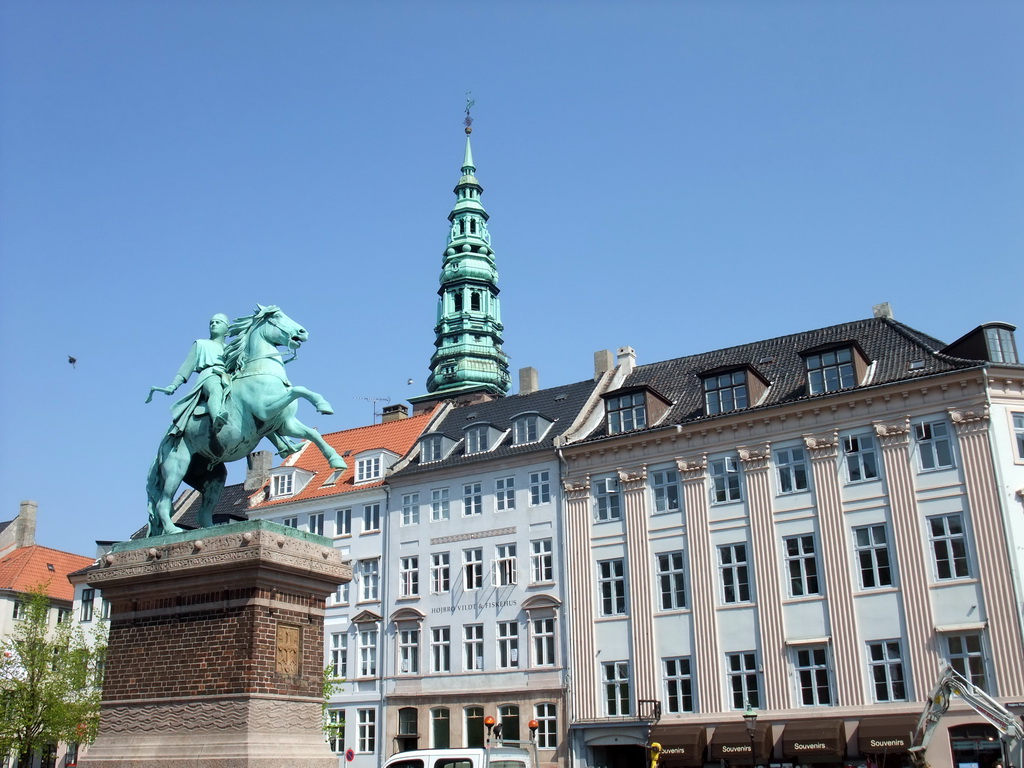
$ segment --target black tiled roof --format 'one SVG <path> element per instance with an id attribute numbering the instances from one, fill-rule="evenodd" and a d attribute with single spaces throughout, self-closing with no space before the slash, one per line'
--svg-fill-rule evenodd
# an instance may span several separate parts
<path id="1" fill-rule="evenodd" d="M 1 533 L 14 522 L 14 520 L 10 520 L 8 521 L 4 521 L 0 522 L 0 533 Z"/>
<path id="2" fill-rule="evenodd" d="M 213 512 L 214 524 L 248 520 L 247 512 L 249 508 L 248 499 L 255 491 L 246 490 L 243 483 L 225 486 L 220 499 Z M 189 497 L 182 511 L 175 511 L 173 518 L 175 524 L 187 530 L 191 530 L 199 528 L 197 517 L 201 502 L 201 496 L 197 493 L 186 491 Z M 130 536 L 132 540 L 145 538 L 148 526 L 144 526 Z"/>
<path id="3" fill-rule="evenodd" d="M 636 367 L 623 383 L 621 388 L 649 386 L 674 404 L 655 427 L 686 423 L 711 418 L 704 415 L 704 394 L 702 376 L 711 371 L 749 367 L 771 385 L 757 406 L 743 410 L 749 411 L 804 399 L 826 397 L 834 393 L 808 395 L 805 361 L 801 353 L 813 349 L 832 346 L 857 345 L 872 363 L 871 375 L 862 388 L 921 378 L 949 371 L 980 366 L 984 361 L 959 359 L 942 354 L 943 342 L 889 318 L 872 318 Z M 593 440 L 608 436 L 606 423 L 602 423 L 585 439 Z M 920 361 L 919 368 L 911 370 L 910 363 Z"/>
<path id="4" fill-rule="evenodd" d="M 393 475 L 398 478 L 417 472 L 452 466 L 466 465 L 501 457 L 517 456 L 537 451 L 552 450 L 556 436 L 566 431 L 572 424 L 597 385 L 597 381 L 590 380 L 525 394 L 513 395 L 482 403 L 454 408 L 429 434 L 442 434 L 457 442 L 464 438 L 464 429 L 472 424 L 489 424 L 503 432 L 512 428 L 512 418 L 520 414 L 534 412 L 554 423 L 542 439 L 537 442 L 517 446 L 512 444 L 512 434 L 507 434 L 498 446 L 490 451 L 466 455 L 464 443 L 460 444 L 443 460 L 420 465 L 418 456 L 411 460 L 410 464 Z"/>

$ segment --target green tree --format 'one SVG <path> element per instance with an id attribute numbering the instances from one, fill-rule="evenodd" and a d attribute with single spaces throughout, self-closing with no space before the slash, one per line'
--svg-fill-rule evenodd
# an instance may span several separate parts
<path id="1" fill-rule="evenodd" d="M 0 754 L 17 754 L 21 765 L 27 765 L 32 754 L 48 745 L 62 742 L 89 743 L 94 739 L 98 728 L 103 662 L 106 650 L 105 629 L 101 626 L 91 639 L 67 616 L 61 623 L 51 624 L 50 600 L 43 584 L 25 596 L 19 608 L 19 618 L 13 632 L 0 642 Z"/>

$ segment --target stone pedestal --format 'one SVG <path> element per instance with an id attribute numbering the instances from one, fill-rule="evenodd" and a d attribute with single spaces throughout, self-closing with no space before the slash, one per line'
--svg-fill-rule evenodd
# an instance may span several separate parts
<path id="1" fill-rule="evenodd" d="M 337 768 L 337 757 L 327 747 L 322 730 L 323 622 L 326 596 L 351 577 L 351 570 L 325 538 L 264 521 L 253 521 L 118 544 L 87 580 L 111 602 L 110 628 L 99 736 L 80 763 L 85 768 L 152 768 L 169 765 L 178 768 Z"/>

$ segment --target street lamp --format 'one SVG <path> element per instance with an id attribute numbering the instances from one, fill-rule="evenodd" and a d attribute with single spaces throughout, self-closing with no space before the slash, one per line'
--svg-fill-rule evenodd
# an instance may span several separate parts
<path id="1" fill-rule="evenodd" d="M 750 739 L 751 749 L 751 758 L 752 768 L 756 765 L 755 740 L 757 717 L 757 712 L 753 709 L 748 700 L 746 709 L 743 714 L 746 729 Z"/>

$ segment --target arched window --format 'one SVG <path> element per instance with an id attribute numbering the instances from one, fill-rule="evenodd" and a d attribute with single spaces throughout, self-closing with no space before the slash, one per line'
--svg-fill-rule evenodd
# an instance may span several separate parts
<path id="1" fill-rule="evenodd" d="M 400 751 L 407 751 L 417 749 L 418 745 L 418 737 L 417 712 L 416 708 L 410 707 L 400 708 L 398 714 L 398 745 Z"/>
<path id="2" fill-rule="evenodd" d="M 519 707 L 515 705 L 506 705 L 498 707 L 499 721 L 502 726 L 502 741 L 516 742 L 520 741 L 520 722 Z"/>
<path id="3" fill-rule="evenodd" d="M 481 311 L 481 294 L 475 291 L 471 293 L 471 311 Z"/>
<path id="4" fill-rule="evenodd" d="M 472 218 L 470 220 L 470 233 L 475 235 L 476 231 L 476 220 Z"/>
<path id="5" fill-rule="evenodd" d="M 453 294 L 454 306 L 454 310 L 457 312 L 461 312 L 463 309 L 463 297 L 461 291 L 460 291 Z"/>
<path id="6" fill-rule="evenodd" d="M 481 748 L 485 746 L 484 737 L 484 711 L 482 707 L 478 706 L 465 707 L 465 747 L 476 747 Z"/>
<path id="7" fill-rule="evenodd" d="M 450 711 L 446 708 L 436 708 L 431 711 L 431 747 L 435 749 L 445 749 L 450 748 Z"/>
<path id="8" fill-rule="evenodd" d="M 459 231 L 460 235 L 465 235 L 466 231 L 465 225 L 465 221 L 464 219 L 459 221 Z"/>

